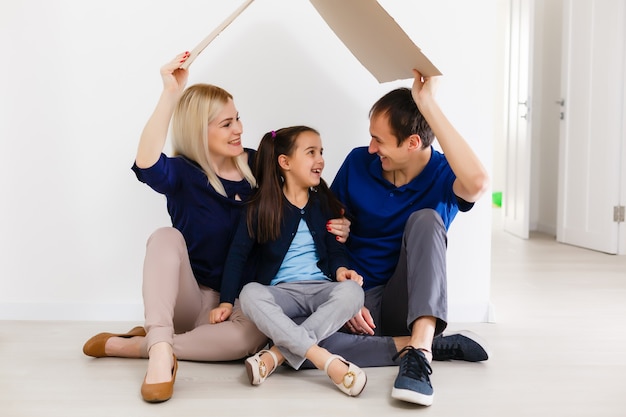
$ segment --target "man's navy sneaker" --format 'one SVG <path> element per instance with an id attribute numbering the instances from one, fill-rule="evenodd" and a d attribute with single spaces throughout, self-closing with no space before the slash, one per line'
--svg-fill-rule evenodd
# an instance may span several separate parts
<path id="1" fill-rule="evenodd" d="M 489 357 L 486 345 L 475 333 L 468 331 L 463 331 L 446 335 L 441 335 L 434 338 L 432 346 L 433 360 L 439 361 L 452 360 L 462 360 L 472 362 L 486 361 Z"/>
<path id="2" fill-rule="evenodd" d="M 432 405 L 433 399 L 433 390 L 429 376 L 433 372 L 423 352 L 411 346 L 407 346 L 397 353 L 394 360 L 404 352 L 406 352 L 400 361 L 399 372 L 393 387 L 391 396 L 396 399 L 426 406 Z"/>

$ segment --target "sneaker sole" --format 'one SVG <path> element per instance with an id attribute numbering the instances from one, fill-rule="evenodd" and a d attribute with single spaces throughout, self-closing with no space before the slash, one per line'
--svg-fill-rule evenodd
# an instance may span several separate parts
<path id="1" fill-rule="evenodd" d="M 414 391 L 403 389 L 399 389 L 394 387 L 391 394 L 392 398 L 403 401 L 421 405 L 425 406 L 429 406 L 433 403 L 433 399 L 434 395 L 425 395 Z"/>

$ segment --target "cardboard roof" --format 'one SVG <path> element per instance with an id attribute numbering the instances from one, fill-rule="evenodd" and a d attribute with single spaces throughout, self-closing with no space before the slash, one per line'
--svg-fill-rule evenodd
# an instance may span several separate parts
<path id="1" fill-rule="evenodd" d="M 376 0 L 309 0 L 318 12 L 352 53 L 361 63 L 380 83 L 402 79 L 413 78 L 412 68 L 417 69 L 424 76 L 441 75 L 441 73 L 429 60 L 413 42 L 397 23 L 380 5 Z"/>
<path id="2" fill-rule="evenodd" d="M 187 69 L 195 59 L 217 36 L 239 16 L 254 0 L 246 0 L 243 4 L 230 15 L 216 28 L 208 35 L 195 47 L 190 51 L 190 55 L 180 68 Z"/>
<path id="3" fill-rule="evenodd" d="M 440 75 L 441 73 L 430 61 L 413 42 L 397 23 L 380 5 L 376 0 L 309 0 L 318 12 L 343 43 L 361 63 L 380 83 L 402 79 L 413 78 L 412 68 L 417 69 L 424 76 Z M 255 0 L 247 0 L 190 52 L 190 56 L 181 68 L 187 68 L 200 53 Z"/>

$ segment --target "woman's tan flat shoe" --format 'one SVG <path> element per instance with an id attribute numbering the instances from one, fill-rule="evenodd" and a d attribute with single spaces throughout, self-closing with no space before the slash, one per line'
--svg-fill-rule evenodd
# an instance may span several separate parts
<path id="1" fill-rule="evenodd" d="M 136 326 L 127 333 L 122 334 L 106 333 L 99 333 L 88 340 L 83 347 L 83 353 L 88 356 L 99 358 L 108 356 L 105 351 L 105 345 L 108 339 L 112 337 L 121 337 L 128 338 L 136 336 L 145 336 L 146 332 L 144 328 L 140 326 Z"/>
<path id="2" fill-rule="evenodd" d="M 178 365 L 177 359 L 175 355 L 173 355 L 173 360 L 174 362 L 172 370 L 172 379 L 168 382 L 149 384 L 145 382 L 145 376 L 141 388 L 141 394 L 144 401 L 151 403 L 157 403 L 169 400 L 172 396 Z"/>

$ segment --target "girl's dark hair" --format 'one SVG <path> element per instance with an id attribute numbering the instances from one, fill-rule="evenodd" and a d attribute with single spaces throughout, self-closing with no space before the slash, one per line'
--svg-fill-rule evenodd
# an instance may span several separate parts
<path id="1" fill-rule="evenodd" d="M 255 238 L 258 243 L 263 243 L 276 240 L 280 237 L 280 231 L 283 218 L 284 198 L 282 189 L 284 180 L 278 160 L 279 155 L 291 156 L 295 148 L 296 141 L 300 134 L 308 131 L 320 135 L 315 129 L 305 126 L 292 126 L 269 132 L 264 135 L 259 145 L 255 160 L 254 175 L 257 181 L 258 188 L 248 203 L 247 218 L 248 233 Z M 340 217 L 344 212 L 342 204 L 336 199 L 323 179 L 321 179 L 319 186 L 315 189 L 329 214 L 333 216 Z"/>
<path id="2" fill-rule="evenodd" d="M 387 115 L 389 119 L 389 124 L 392 132 L 396 137 L 398 146 L 402 144 L 409 136 L 416 134 L 420 136 L 422 144 L 422 150 L 430 146 L 434 139 L 434 135 L 430 127 L 416 105 L 409 88 L 399 88 L 389 92 L 378 100 L 372 107 L 369 114 L 370 118 L 382 115 Z"/>

